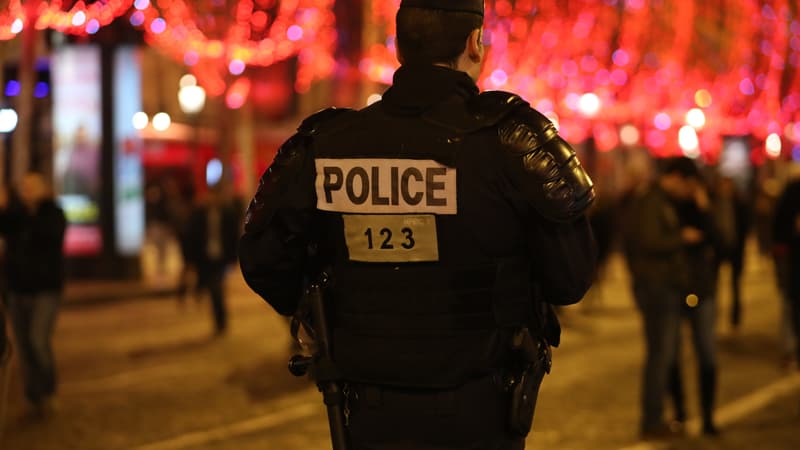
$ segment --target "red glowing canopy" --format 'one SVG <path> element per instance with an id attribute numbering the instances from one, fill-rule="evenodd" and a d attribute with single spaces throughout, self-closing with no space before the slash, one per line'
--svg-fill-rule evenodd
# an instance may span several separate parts
<path id="1" fill-rule="evenodd" d="M 231 83 L 230 94 L 246 96 L 246 81 L 230 80 L 231 76 L 240 76 L 247 66 L 267 66 L 294 56 L 298 57 L 299 65 L 295 89 L 301 92 L 307 90 L 312 81 L 332 73 L 334 66 L 332 54 L 336 41 L 335 18 L 332 11 L 334 0 L 238 0 L 232 10 L 227 8 L 227 2 L 171 0 L 141 0 L 135 3 L 136 10 L 130 18 L 132 24 L 143 27 L 147 41 L 175 59 L 190 66 L 210 95 L 221 95 Z"/>
<path id="2" fill-rule="evenodd" d="M 480 84 L 482 88 L 515 91 L 560 122 L 562 135 L 577 142 L 593 135 L 602 151 L 613 148 L 620 142 L 616 126 L 631 124 L 641 130 L 645 143 L 658 154 L 676 151 L 679 132 L 691 108 L 701 109 L 706 124 L 698 134 L 700 150 L 705 153 L 717 152 L 722 134 L 753 134 L 761 139 L 772 133 L 800 143 L 800 8 L 796 0 L 723 0 L 712 2 L 701 0 L 588 0 L 567 2 L 556 0 L 487 0 L 485 39 L 489 51 Z M 389 83 L 396 66 L 393 20 L 400 0 L 376 1 L 373 19 L 386 26 L 388 39 L 371 47 L 361 63 L 361 69 L 371 80 Z"/>

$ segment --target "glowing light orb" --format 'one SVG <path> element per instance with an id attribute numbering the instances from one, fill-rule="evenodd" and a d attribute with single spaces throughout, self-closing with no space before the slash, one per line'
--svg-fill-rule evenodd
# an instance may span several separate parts
<path id="1" fill-rule="evenodd" d="M 131 15 L 130 20 L 131 25 L 136 26 L 136 27 L 140 26 L 144 23 L 145 19 L 145 14 L 141 11 L 136 11 Z"/>
<path id="2" fill-rule="evenodd" d="M 16 127 L 18 123 L 18 115 L 14 109 L 8 108 L 2 108 L 0 111 L 0 132 L 4 133 L 8 133 L 13 131 Z"/>
<path id="3" fill-rule="evenodd" d="M 681 127 L 679 133 L 679 144 L 685 156 L 695 159 L 700 156 L 699 147 L 699 140 L 696 131 L 693 127 L 688 125 Z"/>
<path id="4" fill-rule="evenodd" d="M 149 120 L 149 116 L 144 112 L 140 111 L 135 113 L 132 117 L 132 124 L 134 128 L 138 130 L 142 130 L 147 127 Z"/>
<path id="5" fill-rule="evenodd" d="M 158 112 L 153 118 L 152 123 L 154 128 L 159 131 L 165 131 L 170 127 L 171 123 L 171 117 L 167 113 L 163 112 Z"/>
<path id="6" fill-rule="evenodd" d="M 180 78 L 179 83 L 179 87 L 184 88 L 190 86 L 196 86 L 197 84 L 197 80 L 195 76 L 191 74 L 185 74 Z"/>
<path id="7" fill-rule="evenodd" d="M 34 89 L 34 98 L 46 98 L 50 91 L 50 86 L 45 82 L 36 82 Z"/>
<path id="8" fill-rule="evenodd" d="M 490 77 L 491 82 L 496 86 L 501 86 L 505 85 L 508 81 L 508 75 L 504 70 L 500 69 L 495 69 L 492 73 Z"/>
<path id="9" fill-rule="evenodd" d="M 686 123 L 697 130 L 702 129 L 706 124 L 706 118 L 705 114 L 700 108 L 694 108 L 687 112 L 686 117 Z"/>
<path id="10" fill-rule="evenodd" d="M 621 127 L 620 132 L 620 139 L 623 144 L 628 146 L 632 146 L 637 145 L 640 141 L 641 135 L 637 127 L 630 124 L 628 124 Z"/>
<path id="11" fill-rule="evenodd" d="M 16 34 L 20 33 L 23 29 L 24 27 L 24 23 L 21 19 L 17 18 L 13 22 L 10 28 L 10 31 L 15 34 Z"/>
<path id="12" fill-rule="evenodd" d="M 77 11 L 73 16 L 71 22 L 73 26 L 79 26 L 83 25 L 86 21 L 86 16 L 85 12 L 81 11 Z"/>
<path id="13" fill-rule="evenodd" d="M 765 149 L 768 157 L 775 159 L 781 157 L 782 148 L 782 144 L 781 137 L 776 133 L 771 133 L 767 138 L 765 144 Z"/>
<path id="14" fill-rule="evenodd" d="M 581 96 L 575 93 L 570 93 L 566 95 L 564 100 L 565 104 L 569 109 L 574 111 L 579 109 L 580 104 Z"/>
<path id="15" fill-rule="evenodd" d="M 744 78 L 739 84 L 739 89 L 741 93 L 747 96 L 751 96 L 755 94 L 755 86 L 750 78 Z"/>
<path id="16" fill-rule="evenodd" d="M 147 9 L 150 5 L 150 0 L 135 0 L 134 3 L 134 7 L 138 10 L 142 10 Z"/>
<path id="17" fill-rule="evenodd" d="M 158 34 L 163 33 L 166 29 L 166 21 L 162 18 L 157 18 L 152 21 L 150 25 L 150 29 L 153 33 Z"/>
<path id="18" fill-rule="evenodd" d="M 291 41 L 298 41 L 302 39 L 304 34 L 303 30 L 300 26 L 296 25 L 291 25 L 287 30 L 287 38 Z"/>
<path id="19" fill-rule="evenodd" d="M 191 67 L 192 66 L 196 65 L 199 61 L 199 56 L 196 52 L 192 51 L 188 51 L 184 53 L 184 64 Z"/>
<path id="20" fill-rule="evenodd" d="M 98 32 L 100 28 L 100 23 L 95 19 L 91 19 L 86 25 L 86 32 L 89 34 L 94 34 Z"/>
<path id="21" fill-rule="evenodd" d="M 234 59 L 229 63 L 228 68 L 229 72 L 233 75 L 240 75 L 245 71 L 246 65 L 242 60 Z"/>
<path id="22" fill-rule="evenodd" d="M 656 115 L 654 119 L 654 125 L 658 130 L 665 131 L 669 129 L 672 125 L 672 121 L 669 115 L 663 112 Z"/>
<path id="23" fill-rule="evenodd" d="M 581 113 L 588 117 L 592 117 L 596 116 L 600 109 L 601 105 L 600 99 L 596 94 L 592 93 L 586 93 L 581 96 L 578 107 Z"/>
<path id="24" fill-rule="evenodd" d="M 181 87 L 178 93 L 179 105 L 182 111 L 187 114 L 198 114 L 203 108 L 206 101 L 206 92 L 202 87 L 195 85 L 190 85 Z"/>
<path id="25" fill-rule="evenodd" d="M 703 108 L 707 108 L 712 105 L 713 100 L 711 94 L 707 89 L 701 89 L 695 92 L 695 102 L 699 107 Z"/>
<path id="26" fill-rule="evenodd" d="M 208 186 L 213 186 L 217 184 L 221 179 L 223 174 L 223 164 L 219 159 L 215 158 L 210 160 L 207 164 L 206 169 L 206 182 Z"/>
<path id="27" fill-rule="evenodd" d="M 241 108 L 244 104 L 246 99 L 244 95 L 237 91 L 230 91 L 226 96 L 226 105 L 231 109 L 237 109 Z"/>

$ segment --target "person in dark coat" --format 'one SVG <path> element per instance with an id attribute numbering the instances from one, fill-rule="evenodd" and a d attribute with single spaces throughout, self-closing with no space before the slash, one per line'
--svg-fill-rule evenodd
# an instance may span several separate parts
<path id="1" fill-rule="evenodd" d="M 721 177 L 718 182 L 713 200 L 712 213 L 714 217 L 715 231 L 717 235 L 717 250 L 716 265 L 718 270 L 723 264 L 730 263 L 731 271 L 731 280 L 732 302 L 730 317 L 730 322 L 733 329 L 737 331 L 742 321 L 741 280 L 744 263 L 745 245 L 751 222 L 750 217 L 751 213 L 749 205 L 738 191 L 733 179 L 726 177 Z"/>
<path id="2" fill-rule="evenodd" d="M 685 158 L 672 158 L 663 162 L 660 174 L 657 179 L 647 191 L 630 202 L 626 218 L 624 234 L 625 252 L 632 278 L 634 298 L 642 317 L 646 346 L 646 353 L 643 371 L 641 434 L 644 439 L 658 439 L 670 436 L 675 432 L 664 419 L 663 415 L 665 394 L 667 390 L 670 371 L 675 362 L 682 303 L 691 282 L 691 276 L 686 248 L 698 244 L 703 240 L 703 232 L 696 227 L 681 223 L 677 205 L 692 199 L 692 179 L 697 177 L 697 169 L 692 161 Z"/>
<path id="3" fill-rule="evenodd" d="M 790 306 L 791 322 L 796 340 L 800 334 L 800 178 L 796 178 L 785 187 L 776 207 L 773 230 L 776 257 L 779 267 L 785 274 L 782 281 L 782 291 Z M 796 343 L 795 347 L 796 355 L 796 362 L 800 365 L 800 343 Z"/>
<path id="4" fill-rule="evenodd" d="M 704 435 L 718 435 L 718 430 L 713 420 L 717 375 L 716 329 L 717 310 L 716 291 L 717 283 L 716 256 L 720 241 L 715 222 L 712 216 L 710 199 L 707 190 L 698 173 L 690 182 L 693 194 L 691 199 L 678 203 L 677 210 L 681 225 L 699 230 L 702 236 L 699 241 L 685 244 L 684 249 L 690 273 L 687 289 L 682 293 L 683 303 L 681 310 L 681 318 L 689 322 L 692 333 L 692 344 L 698 363 L 698 384 L 700 392 L 700 402 Z M 675 362 L 671 369 L 668 387 L 674 402 L 677 422 L 682 426 L 686 418 L 681 368 L 681 340 L 678 338 Z"/>
<path id="5" fill-rule="evenodd" d="M 222 189 L 218 185 L 211 188 L 205 201 L 196 207 L 189 218 L 186 234 L 186 247 L 185 254 L 189 265 L 197 274 L 198 288 L 207 290 L 210 294 L 216 334 L 223 335 L 227 327 L 227 311 L 224 292 L 224 277 L 229 266 L 236 260 L 239 231 L 239 217 L 231 203 L 226 201 Z"/>
<path id="6" fill-rule="evenodd" d="M 7 300 L 25 386 L 25 394 L 37 415 L 45 414 L 52 404 L 50 400 L 56 391 L 56 372 L 51 346 L 52 336 L 61 299 L 64 279 L 63 270 L 63 242 L 66 223 L 64 215 L 52 198 L 44 178 L 40 174 L 30 173 L 22 179 L 16 196 L 0 195 L 0 231 L 6 239 L 6 270 L 8 295 Z"/>

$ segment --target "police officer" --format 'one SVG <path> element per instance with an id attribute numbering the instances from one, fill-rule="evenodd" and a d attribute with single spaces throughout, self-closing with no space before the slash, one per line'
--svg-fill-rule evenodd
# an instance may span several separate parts
<path id="1" fill-rule="evenodd" d="M 519 420 L 518 413 L 535 405 L 520 406 L 513 393 L 523 379 L 516 371 L 521 328 L 540 349 L 557 344 L 560 331 L 551 306 L 578 302 L 590 285 L 594 269 L 594 242 L 584 214 L 595 198 L 592 183 L 569 144 L 560 138 L 553 124 L 517 95 L 504 92 L 479 92 L 475 82 L 485 57 L 482 38 L 483 0 L 403 0 L 397 16 L 397 45 L 401 64 L 382 100 L 362 110 L 329 109 L 309 117 L 279 151 L 250 204 L 240 248 L 241 265 L 247 284 L 281 314 L 292 315 L 306 283 L 325 270 L 331 278 L 326 293 L 335 365 L 346 391 L 347 432 L 353 449 L 522 449 L 531 418 Z"/>

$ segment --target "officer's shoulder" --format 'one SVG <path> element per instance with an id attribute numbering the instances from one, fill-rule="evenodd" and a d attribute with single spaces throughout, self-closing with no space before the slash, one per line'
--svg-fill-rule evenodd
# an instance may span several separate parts
<path id="1" fill-rule="evenodd" d="M 465 105 L 455 97 L 436 106 L 423 115 L 423 120 L 459 133 L 469 133 L 495 126 L 516 109 L 528 104 L 522 98 L 512 93 L 497 91 L 487 91 L 469 99 Z"/>
<path id="2" fill-rule="evenodd" d="M 492 112 L 501 110 L 501 102 L 506 104 L 504 112 L 496 122 L 496 126 L 500 140 L 507 147 L 517 152 L 527 153 L 549 141 L 557 135 L 557 129 L 550 119 L 514 94 L 500 91 L 491 91 L 481 94 L 481 97 L 486 96 L 484 103 L 488 111 Z"/>
<path id="3" fill-rule="evenodd" d="M 549 119 L 531 106 L 528 102 L 518 95 L 510 92 L 502 91 L 485 91 L 473 99 L 469 106 L 477 118 L 489 126 L 513 123 L 525 125 L 536 131 L 545 129 L 552 125 Z"/>
<path id="4" fill-rule="evenodd" d="M 349 118 L 353 116 L 356 111 L 349 108 L 343 108 L 331 107 L 317 112 L 306 118 L 298 128 L 298 134 L 306 136 L 312 136 L 338 128 L 349 122 Z"/>
<path id="5" fill-rule="evenodd" d="M 467 104 L 468 114 L 474 128 L 478 129 L 491 127 L 496 125 L 518 109 L 526 107 L 528 103 L 518 95 L 509 92 L 499 91 L 486 91 L 472 98 Z"/>
<path id="6" fill-rule="evenodd" d="M 535 129 L 543 129 L 553 124 L 548 118 L 534 108 L 526 101 L 519 96 L 513 93 L 502 91 L 486 91 L 476 97 L 473 103 L 473 107 L 483 111 L 486 116 L 495 118 L 495 123 L 512 122 L 523 123 Z"/>

